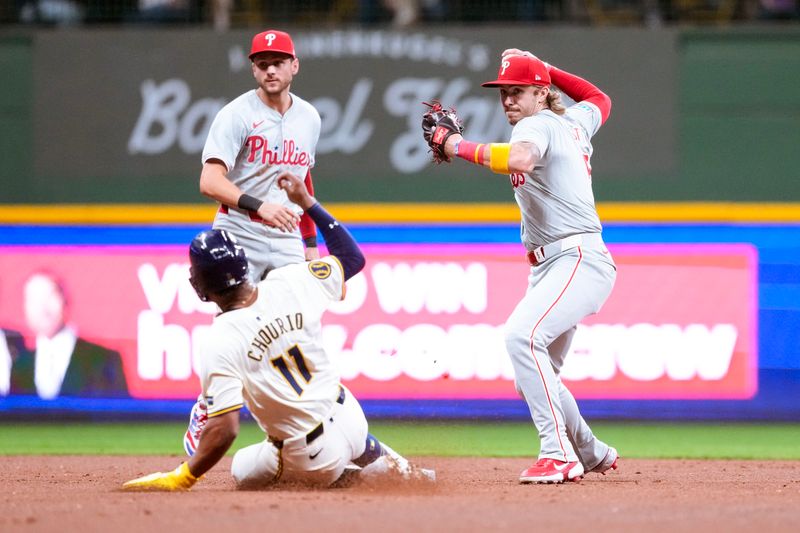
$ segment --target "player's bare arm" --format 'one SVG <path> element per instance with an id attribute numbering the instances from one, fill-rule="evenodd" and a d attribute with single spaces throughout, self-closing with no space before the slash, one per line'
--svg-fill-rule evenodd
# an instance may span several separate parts
<path id="1" fill-rule="evenodd" d="M 310 194 L 304 181 L 291 173 L 285 172 L 279 176 L 277 180 L 279 187 L 283 189 L 287 194 L 289 200 L 301 207 L 305 212 L 317 202 L 315 198 Z"/>
<path id="2" fill-rule="evenodd" d="M 203 437 L 194 456 L 171 472 L 158 472 L 129 481 L 123 484 L 123 490 L 142 491 L 181 491 L 188 490 L 225 455 L 238 434 L 239 426 L 239 411 L 235 410 L 215 417 L 210 418 L 203 431 Z"/>
<path id="3" fill-rule="evenodd" d="M 299 223 L 300 217 L 293 211 L 285 207 L 278 204 L 274 204 L 262 203 L 256 212 L 267 224 L 272 225 L 285 232 L 290 232 L 294 231 Z"/>
<path id="4" fill-rule="evenodd" d="M 471 163 L 489 168 L 494 172 L 503 175 L 532 172 L 541 155 L 537 147 L 531 143 L 475 143 L 464 138 L 462 122 L 453 109 L 446 109 L 438 102 L 434 101 L 423 116 L 422 125 L 424 137 L 431 149 L 434 161 L 438 163 L 449 162 L 456 156 Z M 510 122 L 514 124 L 546 107 L 548 89 L 528 86 L 511 86 L 501 89 L 501 100 Z"/>
<path id="5" fill-rule="evenodd" d="M 211 159 L 204 164 L 201 172 L 200 183 L 200 191 L 203 195 L 228 206 L 235 206 L 255 212 L 263 219 L 266 224 L 274 226 L 286 232 L 294 231 L 299 223 L 299 216 L 289 208 L 276 204 L 268 204 L 248 195 L 243 194 L 239 188 L 227 178 L 227 168 L 221 160 Z"/>
<path id="6" fill-rule="evenodd" d="M 500 161 L 501 168 L 508 169 L 502 172 L 503 175 L 510 173 L 527 173 L 532 172 L 537 162 L 541 157 L 540 151 L 536 145 L 528 142 L 512 143 L 500 143 L 484 144 L 471 142 L 458 135 L 453 135 L 446 143 L 444 149 L 448 157 L 460 157 L 472 163 L 494 170 L 492 157 L 494 145 L 502 146 L 499 152 L 495 149 L 496 158 L 505 158 L 505 147 L 508 146 L 507 162 L 505 167 Z"/>
<path id="7" fill-rule="evenodd" d="M 290 173 L 285 173 L 278 177 L 278 185 L 285 190 L 290 200 L 300 206 L 314 221 L 321 231 L 330 254 L 338 258 L 342 266 L 345 280 L 349 279 L 363 269 L 366 259 L 349 231 L 336 221 L 309 193 L 302 180 Z"/>
<path id="8" fill-rule="evenodd" d="M 239 427 L 239 411 L 235 410 L 221 415 L 209 418 L 196 452 L 194 456 L 188 460 L 188 467 L 193 476 L 198 478 L 212 468 L 226 453 L 238 435 Z"/>

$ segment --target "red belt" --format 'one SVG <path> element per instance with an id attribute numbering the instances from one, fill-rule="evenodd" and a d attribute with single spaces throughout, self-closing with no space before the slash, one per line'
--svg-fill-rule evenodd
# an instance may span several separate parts
<path id="1" fill-rule="evenodd" d="M 528 263 L 532 266 L 539 266 L 540 264 L 539 260 L 537 259 L 535 254 L 533 251 L 529 251 L 526 255 Z"/>
<path id="2" fill-rule="evenodd" d="M 565 251 L 582 245 L 593 246 L 604 246 L 601 235 L 599 234 L 579 234 L 568 237 L 543 246 L 540 246 L 531 251 L 527 251 L 527 257 L 528 263 L 532 266 L 539 266 L 547 260 Z"/>
<path id="3" fill-rule="evenodd" d="M 263 218 L 251 211 L 244 212 L 248 215 L 251 221 L 259 223 L 266 224 Z M 230 209 L 227 205 L 221 204 L 220 205 L 218 212 L 224 214 L 229 214 Z"/>

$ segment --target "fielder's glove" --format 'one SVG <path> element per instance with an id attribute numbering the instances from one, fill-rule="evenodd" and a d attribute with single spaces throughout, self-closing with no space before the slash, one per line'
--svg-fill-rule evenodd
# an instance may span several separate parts
<path id="1" fill-rule="evenodd" d="M 129 481 L 123 484 L 122 489 L 130 491 L 185 491 L 190 489 L 198 480 L 189 470 L 186 461 L 172 472 L 158 472 Z"/>
<path id="2" fill-rule="evenodd" d="M 432 155 L 433 161 L 437 163 L 450 162 L 451 158 L 446 155 L 445 150 L 445 144 L 448 138 L 454 134 L 462 134 L 464 130 L 461 120 L 456 114 L 454 109 L 445 110 L 439 101 L 434 100 L 433 103 L 422 102 L 429 107 L 428 111 L 424 113 L 422 121 L 423 136 L 430 148 Z"/>

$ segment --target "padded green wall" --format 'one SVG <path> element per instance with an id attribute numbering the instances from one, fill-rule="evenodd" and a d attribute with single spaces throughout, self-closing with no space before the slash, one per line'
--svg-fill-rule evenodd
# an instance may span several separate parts
<path id="1" fill-rule="evenodd" d="M 0 70 L 2 77 L 0 84 L 0 163 L 0 202 L 7 203 L 14 201 L 14 193 L 22 189 L 32 170 L 32 105 L 33 93 L 31 60 L 32 56 L 32 48 L 30 40 L 23 37 L 0 37 Z"/>
<path id="2" fill-rule="evenodd" d="M 800 33 L 691 33 L 683 35 L 681 55 L 680 157 L 683 182 L 696 184 L 674 191 L 681 200 L 689 190 L 695 192 L 687 198 L 738 200 L 757 200 L 800 201 Z"/>
<path id="3" fill-rule="evenodd" d="M 800 201 L 800 30 L 765 26 L 761 29 L 685 30 L 677 41 L 678 79 L 664 79 L 678 91 L 678 138 L 675 145 L 677 168 L 668 175 L 621 177 L 607 174 L 594 182 L 597 201 Z M 34 187 L 33 104 L 32 34 L 0 37 L 0 144 L 0 203 L 94 201 L 86 191 L 103 190 L 102 178 L 84 177 L 69 186 L 75 193 L 59 194 L 57 187 Z M 337 190 L 326 194 L 326 183 L 318 184 L 319 192 L 332 200 L 363 201 L 400 197 L 405 201 L 431 201 L 431 193 L 447 186 L 420 175 L 412 179 L 391 176 L 371 181 L 343 175 L 335 181 Z M 138 190 L 148 196 L 118 200 L 143 202 L 168 200 L 191 203 L 202 201 L 196 189 L 194 174 L 173 179 L 151 180 Z M 507 191 L 497 187 L 493 179 L 477 174 L 463 177 L 462 187 L 447 188 L 446 195 L 436 195 L 436 201 L 462 201 L 458 191 L 469 191 L 473 200 L 475 189 L 485 190 L 486 201 L 512 201 Z M 640 120 L 656 129 L 660 125 L 644 112 Z M 52 80 L 52 97 L 58 96 L 58 80 Z M 614 68 L 614 57 L 607 57 L 609 70 Z M 602 147 L 606 149 L 625 150 L 625 146 Z M 64 165 L 77 165 L 80 161 L 65 161 Z M 184 184 L 191 183 L 184 196 Z M 614 106 L 625 106 L 624 100 Z"/>

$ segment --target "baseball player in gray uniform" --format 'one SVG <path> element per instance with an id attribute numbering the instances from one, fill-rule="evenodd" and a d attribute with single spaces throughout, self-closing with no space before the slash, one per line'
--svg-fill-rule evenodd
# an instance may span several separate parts
<path id="1" fill-rule="evenodd" d="M 315 163 L 315 150 L 319 138 L 321 122 L 319 114 L 313 106 L 290 91 L 292 79 L 300 70 L 291 35 L 277 30 L 266 30 L 253 37 L 249 56 L 252 63 L 252 71 L 258 87 L 243 94 L 221 109 L 212 123 L 202 155 L 203 167 L 200 179 L 200 192 L 221 204 L 212 227 L 232 233 L 245 250 L 250 266 L 249 270 L 254 282 L 263 279 L 270 270 L 290 264 L 319 258 L 314 221 L 288 200 L 285 192 L 278 187 L 275 179 L 285 171 L 304 177 L 307 188 L 313 195 L 313 184 L 310 171 Z M 192 456 L 207 419 L 205 405 L 199 398 L 190 414 L 190 424 L 184 436 L 184 450 Z"/>
<path id="2" fill-rule="evenodd" d="M 616 275 L 616 267 L 603 241 L 591 185 L 591 139 L 610 114 L 611 99 L 590 82 L 545 63 L 528 52 L 512 49 L 504 51 L 497 78 L 482 85 L 499 88 L 501 103 L 513 130 L 509 143 L 480 144 L 464 140 L 459 117 L 436 102 L 423 119 L 423 132 L 437 160 L 450 162 L 456 156 L 508 177 L 521 213 L 521 236 L 530 266 L 527 292 L 505 324 L 505 343 L 514 367 L 516 387 L 527 403 L 541 440 L 539 460 L 519 475 L 522 483 L 556 483 L 581 479 L 586 472 L 604 473 L 617 467 L 618 452 L 596 437 L 580 414 L 575 399 L 558 376 L 578 324 L 584 317 L 598 312 L 612 290 Z M 551 82 L 577 102 L 566 109 Z"/>
<path id="3" fill-rule="evenodd" d="M 299 208 L 291 203 L 275 181 L 285 171 L 304 177 L 309 191 L 314 194 L 310 171 L 315 163 L 315 150 L 320 134 L 321 118 L 313 106 L 290 91 L 292 80 L 299 70 L 299 63 L 290 34 L 276 30 L 268 30 L 253 36 L 250 55 L 252 71 L 258 87 L 243 94 L 221 109 L 212 123 L 202 155 L 203 167 L 200 178 L 200 192 L 221 204 L 213 225 L 214 229 L 224 229 L 234 234 L 246 252 L 254 281 L 260 280 L 268 270 L 289 264 L 318 258 L 315 229 L 310 217 L 302 217 Z M 304 253 L 301 235 L 307 248 Z"/>
<path id="4" fill-rule="evenodd" d="M 435 481 L 435 472 L 416 467 L 368 433 L 368 425 L 359 403 L 340 382 L 338 370 L 323 348 L 321 318 L 328 305 L 345 297 L 345 281 L 361 271 L 366 261 L 349 232 L 309 194 L 302 180 L 288 173 L 280 176 L 277 183 L 319 226 L 331 255 L 308 263 L 297 263 L 276 269 L 257 285 L 250 282 L 245 252 L 230 233 L 217 229 L 201 232 L 190 245 L 191 282 L 201 300 L 215 302 L 222 311 L 214 320 L 208 342 L 202 348 L 202 393 L 208 409 L 208 421 L 195 454 L 173 471 L 153 474 L 124 483 L 125 490 L 187 490 L 226 453 L 238 433 L 240 409 L 246 404 L 265 435 L 265 440 L 235 452 L 230 470 L 239 488 L 258 488 L 283 480 L 326 486 L 340 479 L 346 470 L 363 477 L 403 480 Z"/>

